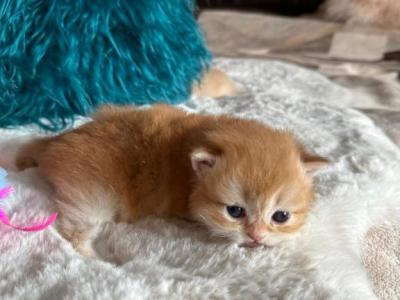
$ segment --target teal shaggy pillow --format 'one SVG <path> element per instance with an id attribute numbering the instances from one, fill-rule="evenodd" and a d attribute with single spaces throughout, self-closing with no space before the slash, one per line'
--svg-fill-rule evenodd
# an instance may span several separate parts
<path id="1" fill-rule="evenodd" d="M 75 115 L 87 115 L 97 106 L 104 103 L 131 104 L 146 104 L 156 102 L 178 103 L 188 98 L 193 81 L 198 79 L 210 60 L 210 55 L 205 46 L 202 34 L 193 16 L 194 0 L 2 0 L 0 4 L 0 127 L 37 123 L 46 129 L 55 130 L 63 128 L 68 125 Z"/>

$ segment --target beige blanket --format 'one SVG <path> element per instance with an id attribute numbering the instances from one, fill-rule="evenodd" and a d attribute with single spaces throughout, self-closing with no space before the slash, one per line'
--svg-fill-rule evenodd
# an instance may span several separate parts
<path id="1" fill-rule="evenodd" d="M 382 299 L 399 299 L 400 295 L 400 226 L 394 227 L 385 227 L 375 228 L 370 231 L 364 241 L 363 256 L 363 263 L 367 267 L 371 279 L 375 287 L 375 291 L 378 297 Z"/>

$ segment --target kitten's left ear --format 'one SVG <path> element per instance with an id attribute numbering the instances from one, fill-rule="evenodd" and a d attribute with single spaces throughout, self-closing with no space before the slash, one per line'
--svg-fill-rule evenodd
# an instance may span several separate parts
<path id="1" fill-rule="evenodd" d="M 300 155 L 303 167 L 308 175 L 313 176 L 321 170 L 329 166 L 330 162 L 329 160 L 323 157 L 317 155 L 311 154 L 306 151 L 305 151 L 303 147 L 300 147 Z"/>
<path id="2" fill-rule="evenodd" d="M 201 148 L 194 150 L 190 155 L 191 163 L 192 167 L 198 177 L 202 175 L 208 170 L 212 168 L 215 164 L 216 160 L 216 156 L 205 149 Z"/>

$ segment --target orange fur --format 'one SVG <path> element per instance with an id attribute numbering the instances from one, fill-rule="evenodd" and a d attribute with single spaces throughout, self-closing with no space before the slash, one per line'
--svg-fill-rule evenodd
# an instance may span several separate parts
<path id="1" fill-rule="evenodd" d="M 324 161 L 319 157 L 307 155 L 296 143 L 291 134 L 271 129 L 255 121 L 238 119 L 228 116 L 213 116 L 187 113 L 181 110 L 164 105 L 157 105 L 147 110 L 141 110 L 131 107 L 105 107 L 94 116 L 94 120 L 74 130 L 50 138 L 35 140 L 21 149 L 17 158 L 17 165 L 21 168 L 38 165 L 39 170 L 54 188 L 60 214 L 59 225 L 60 231 L 82 254 L 95 255 L 89 243 L 96 233 L 96 227 L 101 222 L 115 220 L 130 223 L 150 215 L 178 217 L 203 222 L 213 233 L 227 237 L 239 243 L 249 242 L 249 229 L 254 228 L 263 228 L 263 244 L 274 244 L 279 239 L 297 231 L 304 222 L 313 198 L 311 177 L 307 172 L 307 164 Z M 287 224 L 278 225 L 271 221 L 271 215 L 277 208 L 290 211 L 291 217 Z M 226 205 L 239 205 L 247 209 L 246 217 L 236 220 L 227 215 Z"/>
<path id="2" fill-rule="evenodd" d="M 200 97 L 209 97 L 218 98 L 226 96 L 235 96 L 241 93 L 242 91 L 238 84 L 237 84 L 228 77 L 225 73 L 218 69 L 213 68 L 207 71 L 199 83 L 194 84 L 192 91 L 192 95 L 193 94 Z"/>

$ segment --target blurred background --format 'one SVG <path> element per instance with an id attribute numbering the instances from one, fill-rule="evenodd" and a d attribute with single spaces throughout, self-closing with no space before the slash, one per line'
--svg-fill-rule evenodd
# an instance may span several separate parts
<path id="1" fill-rule="evenodd" d="M 234 57 L 260 59 L 277 59 L 318 71 L 339 84 L 351 89 L 359 96 L 350 106 L 366 113 L 380 125 L 394 141 L 400 144 L 400 85 L 399 81 L 400 61 L 400 0 L 385 0 L 381 1 L 371 0 L 212 0 L 198 0 L 198 19 L 204 30 L 210 49 L 216 57 Z"/>

